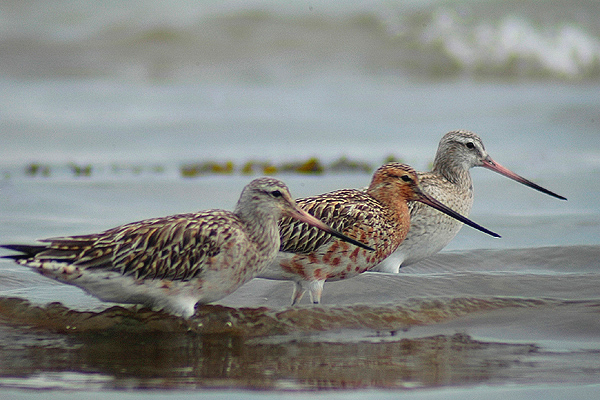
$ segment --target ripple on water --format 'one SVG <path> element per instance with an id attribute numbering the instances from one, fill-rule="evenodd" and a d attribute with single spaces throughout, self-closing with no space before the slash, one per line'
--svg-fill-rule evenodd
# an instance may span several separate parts
<path id="1" fill-rule="evenodd" d="M 232 308 L 219 305 L 206 305 L 198 307 L 196 314 L 189 320 L 144 308 L 140 309 L 115 306 L 100 312 L 72 310 L 59 303 L 53 303 L 43 306 L 34 305 L 26 300 L 15 298 L 0 298 L 0 318 L 5 324 L 27 326 L 59 333 L 102 332 L 111 331 L 134 332 L 190 332 L 202 334 L 217 334 L 224 333 L 248 337 L 279 335 L 301 332 L 317 332 L 346 329 L 363 329 L 397 331 L 415 325 L 430 324 L 480 311 L 509 308 L 556 306 L 567 302 L 556 300 L 509 298 L 494 297 L 490 298 L 456 298 L 414 299 L 398 304 L 291 307 L 276 309 L 261 307 Z"/>
<path id="2" fill-rule="evenodd" d="M 146 309 L 112 307 L 101 312 L 75 311 L 57 303 L 39 306 L 18 298 L 0 298 L 0 388 L 96 390 L 107 389 L 176 389 L 225 388 L 297 390 L 367 388 L 435 388 L 459 385 L 521 383 L 597 383 L 600 372 L 597 348 L 557 351 L 541 346 L 535 333 L 520 341 L 475 338 L 460 329 L 425 331 L 453 320 L 463 327 L 465 320 L 457 317 L 505 315 L 499 322 L 503 328 L 507 318 L 524 313 L 545 314 L 559 316 L 575 311 L 595 314 L 600 307 L 598 300 L 575 301 L 497 297 L 483 298 L 464 297 L 460 298 L 414 299 L 397 304 L 273 308 L 259 307 L 235 308 L 213 305 L 199 307 L 195 316 L 189 320 Z"/>

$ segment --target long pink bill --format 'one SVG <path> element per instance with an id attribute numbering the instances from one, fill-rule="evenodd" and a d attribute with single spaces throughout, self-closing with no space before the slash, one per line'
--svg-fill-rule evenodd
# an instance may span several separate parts
<path id="1" fill-rule="evenodd" d="M 481 226 L 467 218 L 461 215 L 456 212 L 432 197 L 422 192 L 419 192 L 417 201 L 419 201 L 432 207 L 463 223 L 494 237 L 498 238 L 502 237 L 500 235 Z"/>
<path id="2" fill-rule="evenodd" d="M 511 171 L 500 164 L 496 162 L 488 156 L 483 162 L 483 167 L 496 172 L 507 177 L 525 185 L 531 188 L 539 191 L 562 200 L 567 200 L 566 198 L 553 192 L 546 189 L 530 181 Z"/>
<path id="3" fill-rule="evenodd" d="M 362 248 L 371 251 L 376 250 L 364 244 L 345 235 L 330 227 L 320 220 L 311 215 L 305 211 L 294 205 L 293 212 L 292 210 L 288 210 L 287 214 L 291 217 L 315 227 L 324 231 L 340 239 L 355 245 Z"/>

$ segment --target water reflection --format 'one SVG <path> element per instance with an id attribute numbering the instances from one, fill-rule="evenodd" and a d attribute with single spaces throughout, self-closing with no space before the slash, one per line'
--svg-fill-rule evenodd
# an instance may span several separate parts
<path id="1" fill-rule="evenodd" d="M 265 308 L 235 309 L 217 306 L 201 309 L 196 319 L 187 321 L 146 310 L 132 310 L 114 307 L 101 313 L 79 313 L 56 304 L 38 308 L 18 299 L 0 299 L 0 387 L 82 389 L 164 389 L 225 388 L 301 390 L 359 388 L 406 388 L 515 382 L 552 382 L 559 378 L 565 382 L 595 382 L 600 371 L 596 350 L 552 352 L 533 343 L 510 343 L 477 340 L 465 333 L 442 334 L 411 338 L 402 331 L 379 331 L 368 328 L 340 328 L 324 333 L 299 329 L 293 333 L 264 336 L 239 334 L 240 321 L 245 321 L 245 328 L 260 327 L 264 320 L 259 317 L 264 314 L 272 321 L 276 315 L 289 326 L 288 310 L 271 311 Z M 57 329 L 66 316 L 79 323 L 87 319 L 97 329 Z M 8 318 L 7 303 L 28 318 L 37 315 L 36 324 Z M 202 333 L 190 328 L 204 320 L 204 326 L 228 328 L 214 333 Z M 299 308 L 293 313 L 298 326 L 315 311 Z M 556 307 L 545 307 L 540 300 L 530 304 L 535 312 L 556 311 Z M 213 322 L 201 317 L 210 310 Z M 431 308 L 423 306 L 422 313 L 433 312 Z M 105 322 L 111 319 L 119 323 L 111 326 Z M 354 307 L 353 313 L 360 314 L 360 308 Z M 374 311 L 364 305 L 367 314 Z M 569 308 L 572 302 L 560 306 Z M 414 310 L 413 317 L 420 315 Z"/>
<path id="2" fill-rule="evenodd" d="M 424 387 L 493 381 L 506 374 L 526 356 L 537 351 L 534 345 L 508 345 L 478 342 L 465 335 L 442 336 L 386 342 L 330 343 L 296 340 L 280 343 L 251 343 L 239 336 L 223 334 L 211 335 L 154 333 L 141 335 L 128 333 L 110 334 L 78 334 L 59 341 L 53 334 L 32 333 L 19 329 L 12 342 L 1 345 L 0 385 L 22 387 L 55 387 L 70 388 L 82 386 L 125 389 L 162 388 L 218 388 L 287 389 Z"/>

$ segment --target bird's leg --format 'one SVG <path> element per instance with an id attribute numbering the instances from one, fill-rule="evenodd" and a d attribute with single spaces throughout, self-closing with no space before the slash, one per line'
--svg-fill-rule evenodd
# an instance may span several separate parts
<path id="1" fill-rule="evenodd" d="M 303 296 L 306 290 L 305 289 L 301 281 L 295 281 L 294 283 L 294 287 L 292 295 L 292 306 L 294 306 L 299 303 Z"/>
<path id="2" fill-rule="evenodd" d="M 320 304 L 323 290 L 323 287 L 325 280 L 317 280 L 313 281 L 310 281 L 308 290 L 311 298 L 311 302 L 314 304 Z"/>
<path id="3" fill-rule="evenodd" d="M 387 258 L 377 265 L 375 269 L 380 272 L 398 274 L 403 262 L 404 262 L 405 256 L 398 257 L 394 254 L 393 254 Z"/>

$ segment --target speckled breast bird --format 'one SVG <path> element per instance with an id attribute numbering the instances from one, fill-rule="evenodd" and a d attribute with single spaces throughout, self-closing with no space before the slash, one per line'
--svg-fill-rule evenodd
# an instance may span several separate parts
<path id="1" fill-rule="evenodd" d="M 462 215 L 468 216 L 473 203 L 473 183 L 469 170 L 474 167 L 483 167 L 498 173 L 534 189 L 559 199 L 566 200 L 566 198 L 550 191 L 514 173 L 493 160 L 485 150 L 482 140 L 475 133 L 464 130 L 448 132 L 440 141 L 431 172 L 418 172 L 419 180 L 424 192 L 434 197 Z M 406 238 L 394 253 L 380 264 L 373 268 L 372 271 L 398 273 L 400 267 L 415 263 L 440 251 L 453 239 L 462 227 L 462 223 L 420 203 L 410 202 L 411 227 Z"/>
<path id="2" fill-rule="evenodd" d="M 336 231 L 298 207 L 283 182 L 270 178 L 259 178 L 248 184 L 243 190 L 234 211 L 212 210 L 170 216 L 130 223 L 96 234 L 46 239 L 39 245 L 2 245 L 21 254 L 5 256 L 46 276 L 67 284 L 75 285 L 104 301 L 119 303 L 141 304 L 188 318 L 194 314 L 196 303 L 204 304 L 221 299 L 255 276 L 274 260 L 280 247 L 278 222 L 282 215 L 308 224 L 320 230 L 361 247 L 367 252 L 370 248 Z"/>
<path id="3" fill-rule="evenodd" d="M 292 304 L 296 304 L 302 298 L 307 286 L 313 303 L 320 303 L 325 280 L 338 280 L 352 277 L 370 269 L 391 254 L 405 238 L 409 230 L 410 218 L 407 201 L 417 201 L 439 210 L 457 219 L 493 236 L 500 236 L 461 216 L 421 190 L 416 172 L 409 166 L 398 163 L 390 163 L 379 168 L 375 173 L 367 190 L 349 189 L 340 190 L 297 200 L 298 205 L 317 218 L 329 224 L 337 230 L 374 248 L 375 252 L 368 252 L 345 243 L 304 223 L 284 217 L 280 222 L 281 248 L 276 260 L 259 277 L 268 279 L 289 280 L 295 282 Z"/>

